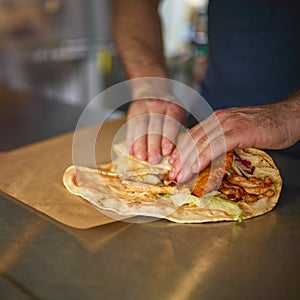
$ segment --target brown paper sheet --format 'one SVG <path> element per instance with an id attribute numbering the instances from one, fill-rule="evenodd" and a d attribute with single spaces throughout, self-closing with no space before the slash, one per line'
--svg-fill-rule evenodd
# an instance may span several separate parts
<path id="1" fill-rule="evenodd" d="M 102 214 L 89 203 L 81 198 L 70 194 L 65 188 L 62 182 L 62 177 L 66 168 L 72 164 L 72 151 L 73 133 L 69 133 L 63 135 L 20 148 L 8 152 L 0 153 L 0 190 L 16 199 L 33 208 L 64 224 L 75 228 L 84 229 L 91 228 L 116 221 Z M 117 131 L 124 123 L 124 118 L 106 122 L 101 128 L 101 138 L 97 138 L 97 144 L 100 145 L 96 147 L 97 163 L 104 163 L 110 161 L 111 155 L 111 144 Z M 81 129 L 82 138 L 88 141 L 90 136 L 94 135 L 99 126 Z"/>

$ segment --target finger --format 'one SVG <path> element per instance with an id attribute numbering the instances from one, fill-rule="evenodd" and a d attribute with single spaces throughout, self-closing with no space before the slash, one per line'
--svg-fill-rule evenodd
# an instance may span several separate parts
<path id="1" fill-rule="evenodd" d="M 127 122 L 127 140 L 129 151 L 129 153 L 133 155 L 137 158 L 141 160 L 146 160 L 147 158 L 147 132 L 149 119 L 148 115 L 141 115 L 141 116 L 131 119 Z"/>
<path id="2" fill-rule="evenodd" d="M 233 149 L 231 145 L 227 142 L 226 141 L 226 135 L 227 137 L 232 134 L 229 131 L 227 134 L 218 136 L 212 140 L 209 144 L 200 151 L 198 159 L 194 161 L 191 167 L 191 168 L 194 172 L 200 172 L 206 167 L 210 164 L 209 163 L 221 155 Z"/>
<path id="3" fill-rule="evenodd" d="M 148 137 L 148 150 L 147 148 L 148 154 L 148 160 L 150 164 L 156 164 L 160 163 L 162 158 L 161 151 L 161 135 L 151 134 L 149 134 Z"/>
<path id="4" fill-rule="evenodd" d="M 177 146 L 177 147 L 172 154 L 170 159 L 169 160 L 170 164 L 172 165 L 172 169 L 170 172 L 169 176 L 171 180 L 175 180 L 182 169 L 183 164 L 184 164 L 188 157 L 189 156 L 197 157 L 197 153 L 194 141 L 190 134 L 188 133 L 187 133 L 182 140 Z M 188 148 L 187 145 L 191 145 Z"/>
<path id="5" fill-rule="evenodd" d="M 215 158 L 219 153 L 225 149 L 225 141 L 223 131 L 216 125 L 208 134 L 200 124 L 194 128 L 189 132 L 192 132 L 190 140 L 186 139 L 183 144 L 179 145 L 176 154 L 176 159 L 172 160 L 172 165 L 173 169 L 171 173 L 172 181 L 176 175 L 176 180 L 180 183 L 186 182 L 191 178 L 193 174 L 198 172 L 203 169 L 209 164 L 211 157 Z M 210 157 L 203 161 L 200 159 L 201 155 L 200 154 L 207 148 L 211 149 L 212 154 Z M 180 157 L 178 157 L 178 152 L 180 152 Z"/>
<path id="6" fill-rule="evenodd" d="M 173 151 L 175 148 L 177 137 L 180 130 L 185 131 L 185 127 L 183 126 L 187 123 L 186 116 L 186 112 L 184 108 L 175 103 L 172 103 L 168 105 L 168 106 L 165 118 L 164 119 L 163 133 L 162 146 L 162 153 L 165 155 L 170 155 Z"/>
<path id="7" fill-rule="evenodd" d="M 197 145 L 199 148 L 199 139 L 203 143 L 205 143 L 207 139 L 204 131 L 200 124 L 198 124 L 194 130 L 195 131 L 189 130 L 189 131 L 180 142 L 177 146 L 177 147 L 173 152 L 170 157 L 169 162 L 173 167 L 173 168 L 179 172 L 179 166 L 185 164 L 186 160 L 190 157 L 194 157 L 192 158 L 198 157 L 197 152 Z"/>
<path id="8" fill-rule="evenodd" d="M 189 132 L 187 132 L 185 133 L 182 138 L 179 142 L 177 146 L 174 150 L 170 156 L 169 161 L 169 163 L 173 166 L 177 160 L 184 160 L 184 157 L 181 155 L 183 154 L 182 149 L 184 149 L 185 145 L 190 144 L 194 144 L 194 142 L 192 139 L 192 137 Z"/>
<path id="9" fill-rule="evenodd" d="M 134 155 L 137 159 L 142 160 L 147 160 L 147 135 L 142 135 L 144 136 L 141 136 L 133 143 L 131 149 L 132 147 L 132 155 Z"/>
<path id="10" fill-rule="evenodd" d="M 162 150 L 162 154 L 165 155 L 170 155 L 173 151 L 175 149 L 176 139 L 177 141 L 177 136 L 179 132 L 181 124 L 174 118 L 169 116 L 165 116 L 164 120 L 163 129 L 163 135 L 161 143 Z"/>
<path id="11" fill-rule="evenodd" d="M 192 139 L 192 140 L 185 139 L 179 146 L 184 154 L 182 157 L 182 164 L 185 165 L 187 160 L 193 159 L 195 156 L 194 154 L 197 152 L 201 153 L 202 150 L 206 147 L 216 138 L 223 135 L 223 130 L 220 123 L 218 121 L 215 116 L 211 116 L 205 121 L 207 122 L 202 122 L 198 124 L 188 131 Z"/>
<path id="12" fill-rule="evenodd" d="M 172 166 L 180 157 L 180 151 L 192 143 L 193 145 L 193 141 L 190 140 L 190 138 L 198 139 L 205 135 L 205 133 L 202 129 L 202 133 L 201 131 L 202 127 L 200 122 L 199 124 L 196 125 L 185 134 L 188 134 L 184 136 L 181 140 L 177 146 L 177 147 L 171 154 L 169 160 L 169 162 Z M 180 158 L 183 159 L 183 157 Z"/>
<path id="13" fill-rule="evenodd" d="M 226 155 L 225 153 L 233 149 L 236 142 L 235 141 L 236 132 L 230 130 L 224 135 L 226 136 L 221 135 L 214 139 L 211 143 L 206 146 L 195 161 L 193 161 L 193 157 L 189 157 L 189 159 L 183 164 L 183 168 L 178 174 L 176 181 L 179 183 L 184 183 L 190 180 L 193 175 L 200 172 L 204 169 L 211 163 L 211 167 L 212 169 L 216 167 L 218 168 L 223 167 L 225 172 L 226 164 Z M 227 138 L 228 143 L 224 143 L 225 138 Z M 216 163 L 214 166 L 214 161 Z"/>
<path id="14" fill-rule="evenodd" d="M 195 139 L 204 141 L 205 137 L 207 137 L 207 141 L 208 143 L 211 139 L 212 140 L 218 136 L 223 134 L 222 124 L 221 123 L 217 117 L 216 112 L 203 121 L 196 125 L 188 131 L 190 132 L 190 133 L 194 138 Z M 197 136 L 197 138 L 194 137 Z"/>
<path id="15" fill-rule="evenodd" d="M 184 158 L 175 161 L 172 167 L 174 168 L 176 173 L 177 173 L 176 177 L 176 181 L 179 183 L 183 183 L 188 181 L 197 170 L 195 172 L 192 168 L 192 167 L 198 159 L 199 155 L 199 154 L 198 150 L 196 146 L 191 144 L 190 146 L 186 147 L 181 150 L 181 156 Z"/>
<path id="16" fill-rule="evenodd" d="M 197 130 L 198 125 L 199 125 L 206 130 L 204 131 L 208 133 L 213 130 L 217 127 L 220 127 L 220 125 L 225 115 L 225 110 L 218 110 L 214 112 L 205 119 L 195 126 L 190 130 L 190 131 L 192 135 L 194 131 Z"/>
<path id="17" fill-rule="evenodd" d="M 161 146 L 162 133 L 163 129 L 164 115 L 160 114 L 152 114 L 154 113 L 150 114 L 148 130 L 148 138 L 147 142 L 148 150 L 148 159 L 151 164 L 156 164 L 160 162 L 161 160 L 161 153 L 162 155 Z"/>

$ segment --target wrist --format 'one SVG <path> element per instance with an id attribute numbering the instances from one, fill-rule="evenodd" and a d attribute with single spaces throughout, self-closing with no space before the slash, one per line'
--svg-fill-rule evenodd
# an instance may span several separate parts
<path id="1" fill-rule="evenodd" d="M 171 101 L 176 101 L 174 96 L 172 90 L 169 80 L 164 78 L 150 77 L 144 77 L 140 78 L 137 78 L 130 80 L 130 87 L 133 100 L 140 99 L 149 99 L 149 98 L 166 100 Z"/>
<path id="2" fill-rule="evenodd" d="M 290 93 L 286 98 L 281 101 L 277 103 L 279 111 L 284 112 L 283 115 L 282 121 L 286 123 L 287 129 L 289 133 L 289 137 L 293 140 L 294 143 L 300 140 L 300 88 Z"/>

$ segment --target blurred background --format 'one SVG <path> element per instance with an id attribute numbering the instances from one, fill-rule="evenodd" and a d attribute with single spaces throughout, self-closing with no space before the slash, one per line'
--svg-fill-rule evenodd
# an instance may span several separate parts
<path id="1" fill-rule="evenodd" d="M 125 79 L 120 62 L 112 41 L 110 26 L 111 9 L 112 1 L 108 0 L 0 0 L 0 83 L 18 90 L 34 92 L 48 99 L 53 99 L 76 106 L 83 106 L 105 89 Z M 207 18 L 206 11 L 207 5 L 206 0 L 162 0 L 160 7 L 160 13 L 163 21 L 165 50 L 171 78 L 181 81 L 194 88 L 198 88 L 205 73 L 207 62 L 207 49 L 208 43 L 206 31 L 206 24 Z"/>

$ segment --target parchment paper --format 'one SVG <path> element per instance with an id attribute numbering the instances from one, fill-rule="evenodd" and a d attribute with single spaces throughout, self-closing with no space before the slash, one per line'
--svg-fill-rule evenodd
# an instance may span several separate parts
<path id="1" fill-rule="evenodd" d="M 63 185 L 62 180 L 63 173 L 68 166 L 72 164 L 72 150 L 73 132 L 66 134 L 7 152 L 0 153 L 0 190 L 5 193 L 58 221 L 69 226 L 81 229 L 87 229 L 116 221 L 102 214 L 89 203 L 79 197 L 70 194 Z M 97 159 L 97 163 L 102 163 L 109 162 L 111 158 L 111 144 L 115 134 L 119 128 L 124 124 L 124 118 L 106 122 L 101 128 L 101 138 L 97 139 Z M 98 130 L 99 126 L 82 129 L 81 131 L 82 137 L 88 141 L 90 135 L 95 134 L 95 130 Z"/>

